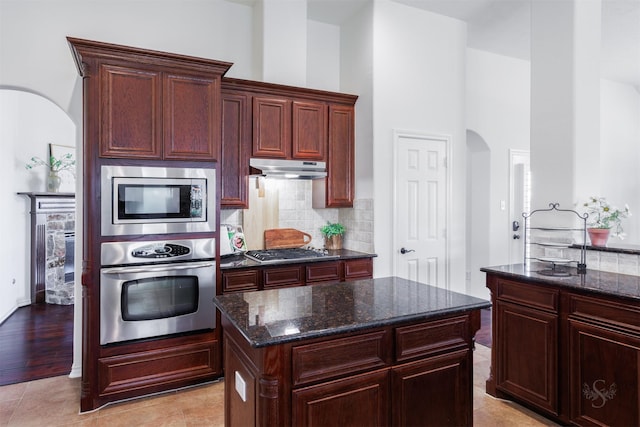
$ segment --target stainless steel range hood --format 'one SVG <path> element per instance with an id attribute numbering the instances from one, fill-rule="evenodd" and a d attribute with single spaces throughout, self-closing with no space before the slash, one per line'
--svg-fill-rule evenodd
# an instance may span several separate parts
<path id="1" fill-rule="evenodd" d="M 250 175 L 255 176 L 263 176 L 271 178 L 290 179 L 318 179 L 327 177 L 326 163 L 318 161 L 308 161 L 288 160 L 274 159 L 250 158 Z"/>

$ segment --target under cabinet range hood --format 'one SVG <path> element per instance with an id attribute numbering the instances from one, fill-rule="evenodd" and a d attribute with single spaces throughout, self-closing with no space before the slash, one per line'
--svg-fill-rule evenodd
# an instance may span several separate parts
<path id="1" fill-rule="evenodd" d="M 307 161 L 257 158 L 250 158 L 250 175 L 255 176 L 263 176 L 271 178 L 288 179 L 319 179 L 327 177 L 326 163 L 319 161 Z"/>

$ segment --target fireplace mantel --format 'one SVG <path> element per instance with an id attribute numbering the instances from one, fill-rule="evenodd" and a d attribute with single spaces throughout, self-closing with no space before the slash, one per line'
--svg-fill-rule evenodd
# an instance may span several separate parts
<path id="1" fill-rule="evenodd" d="M 69 261 L 73 264 L 73 253 L 67 254 L 67 240 L 74 241 L 75 227 L 75 193 L 27 192 L 20 192 L 17 194 L 26 196 L 30 198 L 31 234 L 31 304 L 38 303 L 73 304 L 73 277 L 65 273 L 65 266 Z M 67 290 L 59 290 L 66 285 Z"/>

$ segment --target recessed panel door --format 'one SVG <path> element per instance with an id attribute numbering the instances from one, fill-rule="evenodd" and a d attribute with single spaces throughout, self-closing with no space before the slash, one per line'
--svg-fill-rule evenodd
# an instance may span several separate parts
<path id="1" fill-rule="evenodd" d="M 419 135 L 397 134 L 396 139 L 397 144 L 394 229 L 395 275 L 440 287 L 446 287 L 447 205 L 447 189 L 446 140 Z"/>

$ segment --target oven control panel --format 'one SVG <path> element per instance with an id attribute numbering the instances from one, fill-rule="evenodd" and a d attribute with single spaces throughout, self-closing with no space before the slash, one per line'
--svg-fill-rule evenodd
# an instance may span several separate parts
<path id="1" fill-rule="evenodd" d="M 151 244 L 146 246 L 135 248 L 132 252 L 131 256 L 138 258 L 154 259 L 175 257 L 179 256 L 188 255 L 190 252 L 190 248 L 182 245 L 166 243 L 167 244 Z"/>
<path id="2" fill-rule="evenodd" d="M 163 240 L 159 241 L 129 241 L 107 242 L 101 243 L 101 266 L 106 267 L 174 262 L 191 261 L 215 260 L 215 238 L 201 238 L 197 239 Z"/>

